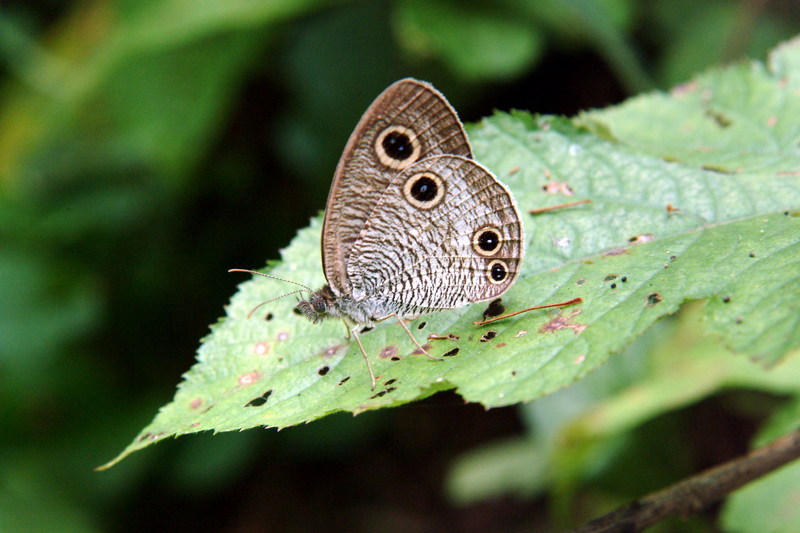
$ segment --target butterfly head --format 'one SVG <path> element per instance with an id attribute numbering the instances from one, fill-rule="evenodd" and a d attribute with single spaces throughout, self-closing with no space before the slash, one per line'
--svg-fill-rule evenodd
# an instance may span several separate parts
<path id="1" fill-rule="evenodd" d="M 336 297 L 329 285 L 325 285 L 320 289 L 311 293 L 307 299 L 301 299 L 297 304 L 296 308 L 299 312 L 313 323 L 317 323 L 327 318 L 338 316 L 338 313 L 335 304 Z"/>

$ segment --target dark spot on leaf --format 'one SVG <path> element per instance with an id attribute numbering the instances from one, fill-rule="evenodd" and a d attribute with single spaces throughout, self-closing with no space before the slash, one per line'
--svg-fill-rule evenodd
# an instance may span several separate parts
<path id="1" fill-rule="evenodd" d="M 586 279 L 585 278 L 581 278 L 576 281 L 576 284 L 580 286 L 584 284 L 586 281 Z"/>
<path id="2" fill-rule="evenodd" d="M 487 342 L 493 339 L 497 336 L 497 331 L 491 330 L 489 330 L 483 334 L 480 340 L 480 342 Z"/>
<path id="3" fill-rule="evenodd" d="M 254 398 L 247 403 L 244 407 L 257 407 L 262 406 L 266 404 L 273 391 L 271 389 L 264 392 L 261 396 Z"/>
<path id="4" fill-rule="evenodd" d="M 137 438 L 137 442 L 142 442 L 150 438 L 152 434 L 148 432 L 146 433 L 144 433 Z"/>
<path id="5" fill-rule="evenodd" d="M 755 256 L 755 253 L 751 252 L 750 254 L 749 252 L 749 257 L 752 258 L 756 257 Z"/>
<path id="6" fill-rule="evenodd" d="M 382 390 L 375 394 L 370 397 L 370 399 L 374 399 L 379 398 L 387 394 L 387 392 L 386 390 Z"/>
<path id="7" fill-rule="evenodd" d="M 386 389 L 385 392 L 387 394 L 394 392 L 396 389 L 397 391 L 397 387 L 390 387 Z"/>
<path id="8" fill-rule="evenodd" d="M 451 357 L 457 355 L 460 350 L 458 347 L 455 347 L 442 355 L 442 357 Z"/>
<path id="9" fill-rule="evenodd" d="M 617 287 L 616 283 L 612 283 L 610 286 L 611 289 L 616 289 Z"/>
<path id="10" fill-rule="evenodd" d="M 619 276 L 616 274 L 609 274 L 605 276 L 604 281 L 610 281 L 615 279 Z"/>
<path id="11" fill-rule="evenodd" d="M 655 292 L 650 294 L 646 297 L 646 302 L 648 307 L 652 307 L 660 303 L 663 299 L 662 295 L 659 293 Z"/>
<path id="12" fill-rule="evenodd" d="M 621 278 L 621 282 L 625 283 L 626 281 L 627 283 L 627 278 L 628 277 L 624 276 Z"/>
<path id="13" fill-rule="evenodd" d="M 273 313 L 269 312 L 265 315 L 265 321 L 271 321 L 274 317 Z"/>
<path id="14" fill-rule="evenodd" d="M 726 296 L 722 298 L 722 302 L 725 303 L 729 303 L 731 301 L 731 297 L 730 296 Z"/>
<path id="15" fill-rule="evenodd" d="M 707 109 L 705 113 L 708 117 L 712 119 L 720 128 L 726 128 L 730 127 L 732 123 L 731 119 L 721 112 L 711 109 Z"/>
<path id="16" fill-rule="evenodd" d="M 260 396 L 249 401 L 244 407 L 258 407 L 264 405 L 267 401 L 267 400 Z"/>
<path id="17" fill-rule="evenodd" d="M 360 333 L 362 333 L 362 334 L 370 331 L 375 328 L 370 326 L 367 326 L 363 327 Z"/>
<path id="18" fill-rule="evenodd" d="M 483 313 L 483 319 L 485 320 L 492 317 L 498 316 L 504 313 L 506 308 L 502 301 L 501 297 L 496 299 L 491 301 L 486 308 Z"/>
<path id="19" fill-rule="evenodd" d="M 563 311 L 559 312 L 559 314 L 539 328 L 539 333 L 550 333 L 565 329 L 572 329 L 576 335 L 586 329 L 587 325 L 572 322 L 573 318 L 581 313 L 581 309 L 574 309 L 565 315 Z"/>
<path id="20" fill-rule="evenodd" d="M 516 377 L 517 376 L 517 372 L 516 370 L 512 370 L 511 373 L 512 377 Z"/>
<path id="21" fill-rule="evenodd" d="M 740 324 L 743 323 L 743 318 L 740 316 L 735 319 L 736 324 Z"/>
<path id="22" fill-rule="evenodd" d="M 380 353 L 379 356 L 383 358 L 390 358 L 394 356 L 398 353 L 398 350 L 396 345 L 390 345 L 383 348 Z"/>
<path id="23" fill-rule="evenodd" d="M 671 255 L 669 259 L 671 260 L 669 261 L 675 261 L 677 259 L 677 255 Z"/>
<path id="24" fill-rule="evenodd" d="M 402 359 L 398 356 L 394 356 L 390 358 L 390 360 L 396 362 L 396 361 L 400 361 Z"/>
<path id="25" fill-rule="evenodd" d="M 324 366 L 318 369 L 318 375 L 323 376 L 327 374 L 329 372 L 330 368 L 328 366 Z"/>
<path id="26" fill-rule="evenodd" d="M 293 308 L 292 312 L 297 315 L 301 315 L 303 314 L 301 310 L 296 307 L 294 308 Z"/>
<path id="27" fill-rule="evenodd" d="M 460 340 L 460 336 L 459 336 L 455 334 L 448 334 L 448 338 L 453 341 L 457 341 Z"/>
<path id="28" fill-rule="evenodd" d="M 419 329 L 421 330 L 422 329 L 427 325 L 425 321 L 419 323 L 418 328 Z"/>
<path id="29" fill-rule="evenodd" d="M 340 380 L 337 385 L 339 386 L 343 384 L 349 380 L 350 378 L 350 376 L 346 376 Z"/>
<path id="30" fill-rule="evenodd" d="M 387 386 L 391 385 L 397 381 L 395 378 L 393 378 L 388 380 L 383 384 Z"/>

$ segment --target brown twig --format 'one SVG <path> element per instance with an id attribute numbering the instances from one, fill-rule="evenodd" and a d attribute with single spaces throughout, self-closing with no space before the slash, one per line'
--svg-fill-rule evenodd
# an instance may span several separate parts
<path id="1" fill-rule="evenodd" d="M 581 296 L 568 301 L 550 304 L 535 306 L 509 313 L 479 321 L 472 322 L 475 325 L 480 326 L 511 317 L 530 311 L 534 310 L 557 307 L 563 307 L 583 302 Z"/>
<path id="2" fill-rule="evenodd" d="M 609 533 L 620 532 L 631 533 L 641 531 L 667 517 L 677 515 L 685 517 L 695 513 L 720 500 L 736 489 L 778 468 L 800 456 L 800 429 L 744 456 L 705 471 L 660 491 L 656 492 L 594 520 L 572 531 L 571 533 Z"/>

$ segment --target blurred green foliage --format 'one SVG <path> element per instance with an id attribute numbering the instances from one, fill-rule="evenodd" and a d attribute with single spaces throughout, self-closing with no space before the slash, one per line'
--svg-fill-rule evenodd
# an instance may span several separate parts
<path id="1" fill-rule="evenodd" d="M 573 114 L 581 108 L 605 106 L 649 87 L 666 88 L 711 65 L 748 55 L 756 57 L 800 29 L 798 7 L 792 2 L 573 0 L 568 2 L 520 0 L 452 2 L 448 1 L 180 0 L 55 1 L 38 3 L 11 0 L 0 6 L 0 406 L 0 529 L 12 531 L 211 530 L 273 526 L 281 530 L 342 529 L 372 530 L 378 518 L 386 529 L 467 528 L 475 512 L 508 526 L 511 515 L 527 526 L 540 514 L 524 504 L 509 514 L 507 504 L 465 512 L 452 509 L 442 497 L 442 470 L 455 454 L 501 433 L 520 432 L 509 409 L 490 412 L 451 406 L 328 419 L 287 431 L 198 437 L 156 447 L 101 475 L 90 470 L 113 454 L 172 396 L 174 383 L 193 360 L 195 348 L 238 282 L 223 273 L 231 266 L 262 266 L 322 207 L 333 168 L 353 124 L 374 95 L 393 80 L 408 74 L 435 82 L 467 120 L 507 107 Z M 680 414 L 656 422 L 658 431 L 634 433 L 626 442 L 633 455 L 686 430 Z M 705 463 L 687 452 L 677 468 L 667 468 L 663 478 L 674 478 Z M 699 437 L 680 441 L 716 459 L 726 455 Z M 743 419 L 726 401 L 708 400 L 721 420 Z M 751 433 L 736 425 L 729 432 L 739 452 Z M 384 475 L 385 488 L 364 494 L 374 478 L 361 470 Z M 626 487 L 605 499 L 635 498 L 643 487 Z M 325 505 L 308 514 L 308 498 Z"/>

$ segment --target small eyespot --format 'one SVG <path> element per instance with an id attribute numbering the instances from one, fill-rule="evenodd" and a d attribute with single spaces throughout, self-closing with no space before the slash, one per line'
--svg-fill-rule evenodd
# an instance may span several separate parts
<path id="1" fill-rule="evenodd" d="M 496 259 L 489 263 L 487 270 L 487 277 L 491 284 L 499 284 L 505 281 L 508 277 L 508 265 L 503 261 Z"/>
<path id="2" fill-rule="evenodd" d="M 499 229 L 492 227 L 484 227 L 477 230 L 473 236 L 472 245 L 476 253 L 485 256 L 490 256 L 499 251 L 502 245 L 502 237 Z"/>
<path id="3" fill-rule="evenodd" d="M 423 172 L 412 175 L 404 184 L 402 191 L 405 199 L 414 207 L 420 209 L 430 209 L 439 205 L 444 198 L 445 190 L 445 185 L 443 180 L 437 175 L 430 172 Z"/>
<path id="4" fill-rule="evenodd" d="M 401 170 L 407 167 L 419 159 L 421 151 L 421 145 L 415 134 L 411 129 L 397 125 L 393 125 L 384 129 L 377 137 L 375 143 L 375 150 L 379 160 L 383 165 L 396 170 Z"/>

